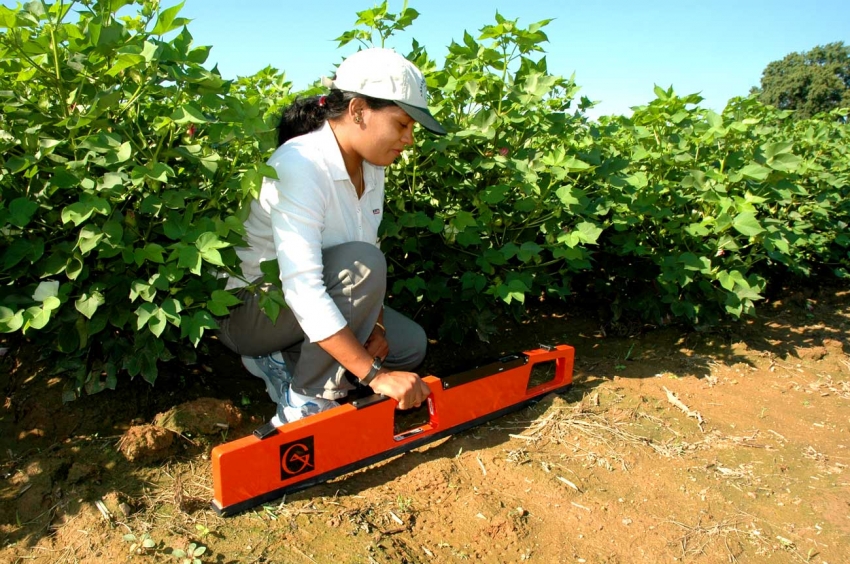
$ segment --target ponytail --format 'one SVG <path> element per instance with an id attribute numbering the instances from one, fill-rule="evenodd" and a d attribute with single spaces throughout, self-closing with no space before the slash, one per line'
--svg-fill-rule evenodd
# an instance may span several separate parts
<path id="1" fill-rule="evenodd" d="M 312 132 L 320 128 L 325 121 L 338 119 L 347 112 L 350 101 L 355 98 L 364 98 L 369 109 L 375 110 L 394 105 L 394 102 L 336 89 L 331 89 L 328 95 L 303 98 L 298 98 L 284 110 L 278 128 L 278 141 L 280 145 L 295 137 Z"/>

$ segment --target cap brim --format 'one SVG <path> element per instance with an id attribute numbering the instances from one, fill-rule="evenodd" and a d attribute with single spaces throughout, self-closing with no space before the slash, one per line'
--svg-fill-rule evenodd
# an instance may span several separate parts
<path id="1" fill-rule="evenodd" d="M 426 129 L 438 135 L 445 135 L 447 132 L 436 120 L 427 109 L 414 106 L 396 101 L 394 103 L 400 107 L 412 118 Z"/>

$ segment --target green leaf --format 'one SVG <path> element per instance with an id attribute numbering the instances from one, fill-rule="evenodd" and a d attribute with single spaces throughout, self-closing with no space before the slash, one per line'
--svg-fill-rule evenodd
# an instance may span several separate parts
<path id="1" fill-rule="evenodd" d="M 556 195 L 563 204 L 568 207 L 576 205 L 581 205 L 582 199 L 586 198 L 586 193 L 582 190 L 572 185 L 564 185 L 556 190 Z"/>
<path id="2" fill-rule="evenodd" d="M 271 166 L 264 163 L 257 163 L 256 168 L 257 172 L 264 177 L 275 180 L 279 179 L 276 169 Z"/>
<path id="3" fill-rule="evenodd" d="M 144 248 L 138 248 L 134 250 L 134 256 L 136 264 L 141 267 L 146 262 L 152 262 L 158 264 L 164 264 L 163 254 L 165 250 L 162 246 L 156 243 L 147 243 Z"/>
<path id="4" fill-rule="evenodd" d="M 182 8 L 185 2 L 185 1 L 160 12 L 155 25 L 151 32 L 152 35 L 163 35 L 186 24 L 190 20 L 176 17 Z"/>
<path id="5" fill-rule="evenodd" d="M 282 284 L 280 278 L 280 271 L 277 259 L 265 261 L 260 262 L 260 269 L 263 275 L 263 283 L 271 284 L 279 288 L 282 288 Z"/>
<path id="6" fill-rule="evenodd" d="M 175 176 L 174 170 L 169 166 L 163 163 L 156 162 L 147 174 L 148 177 L 154 180 L 162 182 L 167 182 L 169 177 Z"/>
<path id="7" fill-rule="evenodd" d="M 156 298 L 157 289 L 151 284 L 146 283 L 140 280 L 134 280 L 131 285 L 129 297 L 131 302 L 134 302 L 140 296 L 145 302 L 152 302 Z"/>
<path id="8" fill-rule="evenodd" d="M 228 315 L 229 311 L 229 307 L 241 304 L 242 302 L 232 294 L 230 292 L 222 290 L 214 290 L 211 295 L 211 299 L 207 303 L 207 308 L 213 315 L 221 317 Z"/>
<path id="9" fill-rule="evenodd" d="M 493 205 L 502 202 L 510 189 L 510 187 L 506 185 L 498 185 L 494 186 L 491 186 L 481 192 L 480 197 L 485 203 Z"/>
<path id="10" fill-rule="evenodd" d="M 203 260 L 217 266 L 224 266 L 223 261 L 218 249 L 227 248 L 231 244 L 220 240 L 218 236 L 213 232 L 206 232 L 201 234 L 195 244 Z"/>
<path id="11" fill-rule="evenodd" d="M 19 330 L 24 324 L 23 310 L 14 311 L 9 308 L 0 305 L 0 333 L 11 333 Z"/>
<path id="12" fill-rule="evenodd" d="M 766 143 L 760 147 L 764 154 L 765 158 L 769 160 L 774 158 L 779 155 L 791 154 L 793 149 L 793 142 L 777 142 L 775 143 Z"/>
<path id="13" fill-rule="evenodd" d="M 459 211 L 454 218 L 450 219 L 450 225 L 459 232 L 463 231 L 468 227 L 473 227 L 478 225 L 474 217 L 470 212 L 464 211 Z"/>
<path id="14" fill-rule="evenodd" d="M 697 237 L 703 237 L 709 235 L 711 232 L 705 224 L 701 223 L 693 223 L 684 228 L 685 232 L 692 236 Z"/>
<path id="15" fill-rule="evenodd" d="M 209 56 L 211 50 L 211 46 L 200 46 L 193 49 L 188 53 L 187 57 L 188 61 L 196 64 L 203 65 L 207 60 Z"/>
<path id="16" fill-rule="evenodd" d="M 204 334 L 205 330 L 213 330 L 218 329 L 218 325 L 212 315 L 207 310 L 197 310 L 191 317 L 187 316 L 182 316 L 181 325 L 181 336 L 184 338 L 188 337 L 195 347 L 197 346 Z"/>
<path id="17" fill-rule="evenodd" d="M 273 323 L 277 321 L 280 311 L 287 306 L 282 292 L 278 287 L 268 287 L 261 289 L 259 297 L 258 304 L 260 308 L 264 313 Z"/>
<path id="18" fill-rule="evenodd" d="M 43 302 L 50 298 L 56 297 L 59 293 L 60 283 L 56 281 L 49 280 L 40 282 L 32 296 L 33 300 L 39 302 Z"/>
<path id="19" fill-rule="evenodd" d="M 741 273 L 736 270 L 731 271 L 721 271 L 717 273 L 717 278 L 723 288 L 729 291 L 734 291 L 736 285 L 746 283 L 746 281 Z"/>
<path id="20" fill-rule="evenodd" d="M 15 239 L 3 252 L 3 265 L 6 270 L 10 269 L 28 256 L 32 250 L 32 244 L 26 239 Z"/>
<path id="21" fill-rule="evenodd" d="M 84 264 L 81 256 L 75 253 L 75 254 L 69 257 L 65 266 L 65 273 L 68 279 L 72 280 L 76 280 L 82 272 L 84 268 Z"/>
<path id="22" fill-rule="evenodd" d="M 693 253 L 687 252 L 681 254 L 679 257 L 678 262 L 682 264 L 686 270 L 697 271 L 707 273 L 711 271 L 711 262 L 707 257 L 699 256 Z"/>
<path id="23" fill-rule="evenodd" d="M 456 239 L 458 243 L 465 247 L 470 247 L 478 245 L 481 243 L 481 238 L 480 234 L 476 231 L 470 230 L 465 230 L 457 235 Z"/>
<path id="24" fill-rule="evenodd" d="M 191 103 L 188 103 L 176 109 L 171 116 L 171 119 L 178 124 L 194 123 L 199 124 L 207 123 L 211 120 L 206 119 L 201 110 Z"/>
<path id="25" fill-rule="evenodd" d="M 531 102 L 535 99 L 543 98 L 546 94 L 550 92 L 555 83 L 557 82 L 558 78 L 550 75 L 545 75 L 539 72 L 533 72 L 528 74 L 522 86 L 522 90 L 531 97 L 523 97 L 523 101 L 527 103 Z"/>
<path id="26" fill-rule="evenodd" d="M 37 330 L 44 328 L 49 321 L 51 312 L 39 307 L 30 307 L 25 310 L 24 315 L 24 319 L 25 321 L 23 330 L 25 333 L 29 327 Z"/>
<path id="27" fill-rule="evenodd" d="M 97 226 L 89 225 L 85 225 L 80 231 L 78 241 L 78 246 L 83 256 L 88 255 L 98 244 L 104 236 Z"/>
<path id="28" fill-rule="evenodd" d="M 776 157 L 768 159 L 767 163 L 769 167 L 775 170 L 785 172 L 792 172 L 797 170 L 803 161 L 801 157 L 789 153 L 785 153 L 774 156 Z"/>
<path id="29" fill-rule="evenodd" d="M 579 172 L 584 171 L 592 167 L 591 165 L 583 161 L 572 156 L 564 160 L 560 166 L 567 170 L 569 172 Z"/>
<path id="30" fill-rule="evenodd" d="M 77 186 L 80 184 L 80 179 L 68 171 L 62 168 L 53 170 L 53 175 L 50 181 L 50 185 L 55 186 L 62 189 Z"/>
<path id="31" fill-rule="evenodd" d="M 113 12 L 117 12 L 121 8 L 133 2 L 133 0 L 108 0 L 107 4 L 109 5 L 109 10 Z"/>
<path id="32" fill-rule="evenodd" d="M 561 234 L 558 238 L 559 242 L 565 243 L 570 247 L 574 247 L 580 243 L 592 244 L 596 244 L 599 237 L 603 231 L 602 228 L 593 223 L 587 222 L 581 222 L 576 227 L 576 229 L 570 232 Z"/>
<path id="33" fill-rule="evenodd" d="M 12 156 L 7 159 L 5 164 L 10 173 L 15 174 L 22 172 L 28 168 L 36 162 L 35 157 L 28 154 L 20 156 Z"/>
<path id="34" fill-rule="evenodd" d="M 174 170 L 169 166 L 161 162 L 155 162 L 152 166 L 138 167 L 134 167 L 132 173 L 132 177 L 135 182 L 138 183 L 142 182 L 145 177 L 159 182 L 167 182 L 169 178 L 175 176 Z"/>
<path id="35" fill-rule="evenodd" d="M 126 162 L 132 157 L 132 146 L 130 142 L 123 142 L 117 150 L 111 152 L 107 159 L 108 164 L 114 164 Z M 120 180 L 116 179 L 118 184 L 120 184 Z"/>
<path id="36" fill-rule="evenodd" d="M 590 245 L 595 245 L 601 234 L 602 236 L 602 228 L 595 224 L 587 221 L 583 221 L 577 225 L 578 232 L 581 234 L 581 241 Z"/>
<path id="37" fill-rule="evenodd" d="M 198 238 L 195 244 L 198 250 L 202 253 L 206 251 L 220 249 L 230 247 L 229 243 L 220 240 L 217 234 L 213 232 L 203 232 Z"/>
<path id="38" fill-rule="evenodd" d="M 535 257 L 539 257 L 540 253 L 542 249 L 539 245 L 532 241 L 525 241 L 522 245 L 518 253 L 517 252 L 517 257 L 523 262 L 528 262 Z"/>
<path id="39" fill-rule="evenodd" d="M 711 127 L 715 129 L 722 129 L 723 125 L 723 121 L 722 116 L 710 110 L 707 110 L 705 116 L 706 114 L 706 120 Z"/>
<path id="40" fill-rule="evenodd" d="M 143 303 L 136 309 L 135 313 L 137 317 L 137 322 L 136 329 L 141 330 L 146 326 L 154 312 L 158 309 L 156 305 L 151 303 Z"/>
<path id="41" fill-rule="evenodd" d="M 514 279 L 506 284 L 498 284 L 496 288 L 497 295 L 506 303 L 509 304 L 514 300 L 524 304 L 525 293 L 530 290 L 525 283 L 518 279 Z"/>
<path id="42" fill-rule="evenodd" d="M 92 319 L 98 308 L 105 303 L 105 297 L 99 291 L 92 291 L 91 294 L 83 293 L 75 302 L 76 309 L 88 319 Z"/>
<path id="43" fill-rule="evenodd" d="M 160 337 L 166 326 L 167 322 L 167 318 L 165 312 L 157 306 L 151 303 L 142 303 L 136 311 L 137 319 L 137 330 L 142 330 L 146 325 L 154 336 Z"/>
<path id="44" fill-rule="evenodd" d="M 201 255 L 196 247 L 184 245 L 179 248 L 178 255 L 178 267 L 188 269 L 196 275 L 200 275 L 202 262 Z"/>
<path id="45" fill-rule="evenodd" d="M 73 222 L 76 227 L 90 218 L 92 214 L 97 213 L 104 215 L 108 215 L 112 208 L 106 200 L 98 197 L 93 197 L 87 194 L 83 194 L 80 201 L 71 204 L 62 209 L 61 218 L 63 223 Z"/>
<path id="46" fill-rule="evenodd" d="M 173 298 L 170 298 L 163 301 L 160 307 L 160 310 L 164 315 L 168 322 L 177 327 L 179 327 L 181 323 L 181 318 L 180 313 L 183 309 L 179 301 Z"/>
<path id="47" fill-rule="evenodd" d="M 42 308 L 47 311 L 52 311 L 58 309 L 61 305 L 61 300 L 57 297 L 47 297 L 42 303 Z"/>
<path id="48" fill-rule="evenodd" d="M 767 179 L 770 173 L 770 169 L 756 163 L 752 163 L 742 168 L 740 172 L 744 177 L 753 180 L 763 181 Z"/>
<path id="49" fill-rule="evenodd" d="M 445 228 L 445 224 L 442 218 L 435 216 L 429 223 L 427 227 L 430 232 L 435 234 L 443 232 Z"/>
<path id="50" fill-rule="evenodd" d="M 262 184 L 262 175 L 258 173 L 256 169 L 249 169 L 245 171 L 240 180 L 240 186 L 243 199 L 244 198 L 250 196 L 253 198 L 257 198 Z"/>
<path id="51" fill-rule="evenodd" d="M 751 237 L 762 233 L 764 229 L 759 222 L 753 212 L 742 212 L 735 217 L 732 224 L 734 229 L 743 235 Z"/>
<path id="52" fill-rule="evenodd" d="M 122 53 L 117 57 L 116 61 L 110 69 L 105 74 L 109 76 L 115 76 L 124 70 L 145 63 L 145 59 L 142 55 L 130 53 Z"/>
<path id="53" fill-rule="evenodd" d="M 9 205 L 9 210 L 10 214 L 8 220 L 11 224 L 21 228 L 26 227 L 39 207 L 38 203 L 22 196 L 11 201 Z"/>

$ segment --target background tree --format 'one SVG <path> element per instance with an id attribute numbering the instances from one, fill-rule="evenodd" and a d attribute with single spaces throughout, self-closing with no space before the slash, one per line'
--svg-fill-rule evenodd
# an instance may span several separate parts
<path id="1" fill-rule="evenodd" d="M 754 88 L 752 93 L 757 93 L 761 102 L 783 109 L 797 110 L 799 119 L 808 118 L 818 113 L 842 107 L 850 107 L 850 48 L 841 41 L 822 46 L 818 46 L 805 53 L 791 53 L 781 60 L 772 62 L 763 71 L 760 88 Z"/>

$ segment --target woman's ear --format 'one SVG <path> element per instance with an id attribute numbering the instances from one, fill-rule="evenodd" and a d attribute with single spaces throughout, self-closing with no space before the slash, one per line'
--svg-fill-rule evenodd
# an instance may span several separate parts
<path id="1" fill-rule="evenodd" d="M 360 98 L 353 98 L 349 104 L 348 110 L 348 114 L 354 122 L 354 123 L 359 124 L 362 122 L 363 117 L 362 115 L 364 110 L 368 108 L 364 99 Z"/>

